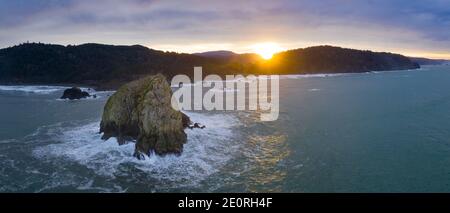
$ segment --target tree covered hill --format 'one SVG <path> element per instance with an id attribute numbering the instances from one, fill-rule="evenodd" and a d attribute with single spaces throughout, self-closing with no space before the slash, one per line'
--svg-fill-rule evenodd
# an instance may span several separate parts
<path id="1" fill-rule="evenodd" d="M 71 45 L 67 46 L 36 43 L 27 43 L 0 50 L 0 83 L 33 83 L 47 84 L 54 83 L 63 84 L 67 83 L 84 84 L 106 88 L 115 88 L 124 83 L 149 74 L 161 73 L 170 78 L 177 74 L 185 74 L 192 76 L 194 66 L 202 66 L 205 74 L 294 74 L 329 73 L 361 72 L 372 71 L 410 69 L 419 68 L 418 64 L 413 62 L 407 57 L 396 54 L 364 51 L 328 46 L 320 46 L 286 51 L 275 54 L 271 60 L 264 60 L 256 54 L 236 54 L 225 57 L 210 57 L 206 54 L 202 55 L 159 51 L 138 45 L 128 46 L 120 46 L 97 44 L 86 44 L 75 46 Z"/>
<path id="2" fill-rule="evenodd" d="M 382 52 L 365 51 L 329 46 L 317 46 L 299 49 L 290 50 L 276 54 L 272 59 L 272 64 L 268 69 L 274 69 L 286 74 L 305 73 L 315 73 L 319 72 L 326 73 L 336 73 L 382 71 L 398 70 L 415 69 L 420 67 L 417 63 L 413 62 L 408 58 L 402 55 Z"/>
<path id="3" fill-rule="evenodd" d="M 181 54 L 170 52 L 166 52 L 150 49 L 139 45 L 131 46 L 120 46 L 93 44 L 85 44 L 77 46 L 67 46 L 30 43 L 32 44 L 24 44 L 0 50 L 0 81 L 5 82 L 32 83 L 71 83 L 98 84 L 130 81 L 144 75 L 157 73 L 161 72 L 168 76 L 184 72 L 192 72 L 192 67 L 198 65 L 216 64 L 217 59 L 210 59 L 188 54 Z"/>

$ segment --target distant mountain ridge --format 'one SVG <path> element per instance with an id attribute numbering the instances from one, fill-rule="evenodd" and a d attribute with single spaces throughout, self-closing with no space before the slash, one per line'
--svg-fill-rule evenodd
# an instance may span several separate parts
<path id="1" fill-rule="evenodd" d="M 329 46 L 320 46 L 290 50 L 275 54 L 271 60 L 264 60 L 259 55 L 251 53 L 245 54 L 237 54 L 230 51 L 217 51 L 195 54 L 190 54 L 160 51 L 138 45 L 128 46 L 120 46 L 97 44 L 70 45 L 66 46 L 50 44 L 32 43 L 28 43 L 6 48 L 0 50 L 0 82 L 12 84 L 22 83 L 27 84 L 85 84 L 103 88 L 116 88 L 126 82 L 151 74 L 161 73 L 169 78 L 180 73 L 192 76 L 194 66 L 202 66 L 204 75 L 209 74 L 217 74 L 222 76 L 228 74 L 303 74 L 326 73 L 340 73 L 413 69 L 421 67 L 407 57 L 397 54 L 365 51 Z"/>
<path id="2" fill-rule="evenodd" d="M 263 60 L 263 58 L 257 54 L 255 53 L 241 53 L 241 54 L 226 50 L 220 50 L 216 51 L 210 51 L 199 53 L 194 53 L 193 55 L 201 56 L 207 58 L 212 58 L 216 59 L 225 60 L 229 62 L 240 63 L 248 64 L 249 63 L 256 63 Z"/>
<path id="3" fill-rule="evenodd" d="M 418 63 L 420 65 L 437 65 L 450 64 L 450 60 L 440 59 L 431 59 L 420 57 L 409 57 L 412 61 Z"/>
<path id="4" fill-rule="evenodd" d="M 220 58 L 230 58 L 235 56 L 238 55 L 238 54 L 231 51 L 223 50 L 219 50 L 215 51 L 210 51 L 198 53 L 194 53 L 193 55 L 201 56 L 205 57 Z"/>

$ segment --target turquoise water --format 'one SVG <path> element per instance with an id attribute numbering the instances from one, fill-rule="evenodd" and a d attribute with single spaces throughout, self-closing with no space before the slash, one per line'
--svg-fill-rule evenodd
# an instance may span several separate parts
<path id="1" fill-rule="evenodd" d="M 56 99 L 62 94 L 64 87 L 0 86 L 0 191 L 5 192 L 450 192 L 450 66 L 428 66 L 419 70 L 355 74 L 299 76 L 282 76 L 280 82 L 280 116 L 276 122 L 260 122 L 257 112 L 187 112 L 195 122 L 204 123 L 208 128 L 201 130 L 187 130 L 188 140 L 182 156 L 150 157 L 142 162 L 132 157 L 134 147 L 132 143 L 120 146 L 113 139 L 102 141 L 98 132 L 102 108 L 110 92 L 97 92 L 99 98 L 77 101 L 61 101 Z"/>

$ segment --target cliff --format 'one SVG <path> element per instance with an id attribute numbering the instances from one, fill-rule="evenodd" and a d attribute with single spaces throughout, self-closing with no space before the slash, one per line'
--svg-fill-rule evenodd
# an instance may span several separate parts
<path id="1" fill-rule="evenodd" d="M 110 97 L 105 105 L 100 127 L 100 131 L 103 135 L 102 139 L 106 140 L 112 137 L 116 137 L 119 143 L 122 144 L 128 141 L 136 140 L 135 151 L 135 156 L 140 159 L 147 155 L 154 153 L 158 155 L 172 154 L 180 154 L 187 139 L 184 129 L 189 125 L 189 118 L 182 113 L 171 108 L 171 98 L 172 92 L 170 86 L 163 75 L 159 74 L 146 77 L 136 81 L 131 82 L 122 86 Z"/>

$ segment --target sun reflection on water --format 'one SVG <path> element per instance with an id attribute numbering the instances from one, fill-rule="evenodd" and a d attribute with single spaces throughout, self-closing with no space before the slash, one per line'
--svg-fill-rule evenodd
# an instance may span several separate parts
<path id="1" fill-rule="evenodd" d="M 248 190 L 254 192 L 263 190 L 264 192 L 266 187 L 273 191 L 281 191 L 281 188 L 273 187 L 273 185 L 283 181 L 287 174 L 285 169 L 283 169 L 283 161 L 290 153 L 286 143 L 287 136 L 282 134 L 275 134 L 273 135 L 268 135 L 264 136 L 260 135 L 254 135 L 249 137 L 248 144 L 253 149 L 251 152 L 247 152 L 247 156 L 253 164 L 253 166 L 250 172 Z M 269 188 L 268 185 L 272 185 Z"/>

